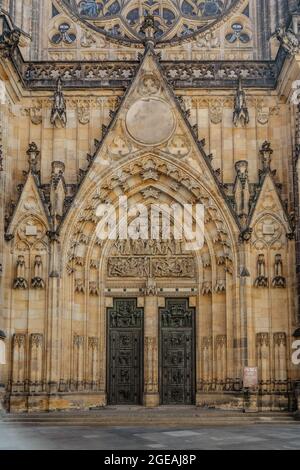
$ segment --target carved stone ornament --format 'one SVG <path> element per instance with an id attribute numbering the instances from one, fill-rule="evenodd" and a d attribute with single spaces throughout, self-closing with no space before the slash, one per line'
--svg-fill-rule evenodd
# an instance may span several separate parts
<path id="1" fill-rule="evenodd" d="M 234 102 L 233 122 L 236 127 L 240 124 L 242 127 L 246 127 L 247 123 L 248 125 L 250 121 L 249 113 L 246 100 L 246 94 L 243 88 L 242 84 L 242 80 L 243 79 L 239 78 L 238 88 L 236 94 Z"/>
<path id="2" fill-rule="evenodd" d="M 44 289 L 45 287 L 45 283 L 42 277 L 43 273 L 43 265 L 41 256 L 37 255 L 35 258 L 34 267 L 34 276 L 31 282 L 31 284 L 32 288 L 37 289 Z"/>
<path id="3" fill-rule="evenodd" d="M 277 254 L 276 256 L 275 254 L 274 271 L 275 275 L 272 281 L 272 287 L 277 288 L 285 288 L 286 286 L 286 280 L 284 276 L 283 275 L 283 265 L 282 258 L 281 254 Z"/>
<path id="4" fill-rule="evenodd" d="M 211 295 L 212 293 L 212 283 L 209 281 L 204 281 L 202 285 L 202 289 L 201 292 L 203 296 L 207 295 Z"/>
<path id="5" fill-rule="evenodd" d="M 293 56 L 299 53 L 300 45 L 299 39 L 297 37 L 294 32 L 291 28 L 286 29 L 284 25 L 278 25 L 274 34 L 273 35 L 274 38 L 275 36 L 283 48 L 289 55 Z"/>
<path id="6" fill-rule="evenodd" d="M 142 323 L 143 315 L 143 309 L 137 307 L 135 303 L 131 300 L 121 299 L 116 299 L 113 308 L 109 309 L 109 328 L 137 328 L 141 327 Z"/>
<path id="7" fill-rule="evenodd" d="M 26 267 L 25 260 L 24 256 L 20 255 L 17 260 L 16 267 L 16 277 L 13 284 L 13 288 L 16 289 L 27 289 L 28 287 L 28 283 L 26 279 L 25 278 Z"/>
<path id="8" fill-rule="evenodd" d="M 87 125 L 90 121 L 90 111 L 89 107 L 79 106 L 78 105 L 77 111 L 78 119 L 79 123 L 83 125 Z"/>
<path id="9" fill-rule="evenodd" d="M 19 30 L 15 29 L 11 30 L 13 31 L 3 31 L 2 35 L 0 35 L 0 56 L 4 58 L 9 58 L 13 53 L 18 46 L 20 41 L 21 33 Z"/>
<path id="10" fill-rule="evenodd" d="M 158 291 L 156 283 L 154 279 L 152 278 L 148 278 L 146 283 L 146 287 L 144 291 L 147 296 L 153 296 L 157 295 Z"/>
<path id="11" fill-rule="evenodd" d="M 266 172 L 270 171 L 271 167 L 272 157 L 273 153 L 274 153 L 272 148 L 271 147 L 271 143 L 267 141 L 265 141 L 262 146 L 260 153 L 262 159 L 263 171 Z"/>
<path id="12" fill-rule="evenodd" d="M 131 106 L 126 116 L 126 127 L 129 134 L 136 142 L 146 145 L 158 145 L 170 139 L 175 129 L 175 118 L 173 112 L 168 103 L 167 103 L 159 98 L 149 97 L 150 98 L 140 99 Z M 165 117 L 162 121 L 161 116 Z"/>
<path id="13" fill-rule="evenodd" d="M 42 112 L 42 108 L 37 106 L 30 108 L 27 111 L 29 115 L 31 122 L 35 125 L 39 125 L 42 123 L 43 117 Z"/>
<path id="14" fill-rule="evenodd" d="M 216 125 L 221 123 L 223 119 L 223 108 L 221 104 L 217 103 L 212 103 L 209 109 L 209 114 L 211 123 L 216 124 Z"/>
<path id="15" fill-rule="evenodd" d="M 261 287 L 265 288 L 268 287 L 269 283 L 268 278 L 266 275 L 266 267 L 265 258 L 264 254 L 260 254 L 258 257 L 257 264 L 257 277 L 254 283 L 255 288 L 256 287 Z"/>
<path id="16" fill-rule="evenodd" d="M 51 113 L 50 121 L 53 126 L 57 127 L 66 127 L 67 122 L 66 103 L 62 89 L 62 80 L 60 77 L 57 81 L 56 89 L 54 93 L 53 102 Z"/>
<path id="17" fill-rule="evenodd" d="M 27 152 L 26 152 L 28 157 L 29 171 L 31 171 L 33 173 L 37 173 L 37 169 L 39 161 L 40 152 L 35 142 L 33 142 L 29 144 L 29 146 Z"/>

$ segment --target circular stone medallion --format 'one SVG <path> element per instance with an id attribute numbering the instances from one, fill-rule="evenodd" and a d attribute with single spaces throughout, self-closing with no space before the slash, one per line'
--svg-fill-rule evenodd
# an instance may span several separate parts
<path id="1" fill-rule="evenodd" d="M 168 140 L 172 135 L 175 129 L 175 120 L 173 112 L 167 103 L 157 98 L 144 98 L 135 102 L 128 111 L 126 118 L 126 126 L 129 133 L 134 140 L 145 145 L 158 145 Z"/>

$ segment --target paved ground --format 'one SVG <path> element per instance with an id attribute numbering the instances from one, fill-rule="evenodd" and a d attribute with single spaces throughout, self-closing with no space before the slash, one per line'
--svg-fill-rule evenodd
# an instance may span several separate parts
<path id="1" fill-rule="evenodd" d="M 76 450 L 134 450 L 138 449 L 151 451 L 156 450 L 224 450 L 236 449 L 241 450 L 267 449 L 272 450 L 300 450 L 300 423 L 286 425 L 266 425 L 202 427 L 195 429 L 181 428 L 181 429 L 117 427 L 106 428 L 95 426 L 61 426 L 6 423 L 0 423 L 0 450 Z"/>

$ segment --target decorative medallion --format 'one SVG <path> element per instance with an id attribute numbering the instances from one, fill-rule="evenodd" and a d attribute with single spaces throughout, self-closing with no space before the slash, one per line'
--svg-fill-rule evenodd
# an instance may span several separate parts
<path id="1" fill-rule="evenodd" d="M 129 110 L 126 117 L 126 123 L 127 131 L 133 139 L 139 143 L 146 145 L 158 145 L 165 142 L 171 138 L 175 129 L 175 117 L 169 105 L 164 101 L 158 98 L 149 97 L 147 98 L 140 99 L 133 104 Z"/>

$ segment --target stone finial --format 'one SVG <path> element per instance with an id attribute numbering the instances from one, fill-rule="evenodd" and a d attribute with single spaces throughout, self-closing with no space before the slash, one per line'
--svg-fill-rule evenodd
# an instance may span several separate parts
<path id="1" fill-rule="evenodd" d="M 266 172 L 270 171 L 271 167 L 272 157 L 273 153 L 274 153 L 272 148 L 270 142 L 265 141 L 262 146 L 260 153 L 262 160 L 263 167 L 263 171 Z"/>
<path id="2" fill-rule="evenodd" d="M 244 128 L 250 121 L 249 112 L 248 110 L 246 98 L 246 94 L 244 90 L 242 84 L 242 80 L 240 76 L 239 79 L 238 86 L 234 102 L 233 124 L 237 127 L 240 123 Z"/>
<path id="3" fill-rule="evenodd" d="M 36 143 L 33 142 L 29 144 L 29 146 L 27 152 L 26 152 L 28 157 L 29 171 L 33 173 L 37 173 L 37 169 L 40 153 L 36 144 Z"/>
<path id="4" fill-rule="evenodd" d="M 8 58 L 13 54 L 14 50 L 18 47 L 20 40 L 21 34 L 19 30 L 15 29 L 11 30 L 13 31 L 4 31 L 2 35 L 0 35 L 0 57 L 4 58 Z"/>
<path id="5" fill-rule="evenodd" d="M 62 79 L 59 77 L 57 81 L 56 89 L 54 93 L 52 110 L 50 120 L 51 124 L 57 127 L 66 127 L 67 122 L 66 103 L 63 92 L 63 86 Z"/>
<path id="6" fill-rule="evenodd" d="M 144 19 L 144 21 L 141 27 L 141 32 L 145 34 L 144 44 L 145 44 L 146 49 L 153 48 L 154 48 L 156 42 L 155 37 L 155 33 L 157 32 L 157 28 L 155 24 L 155 19 L 153 15 L 147 14 Z"/>

